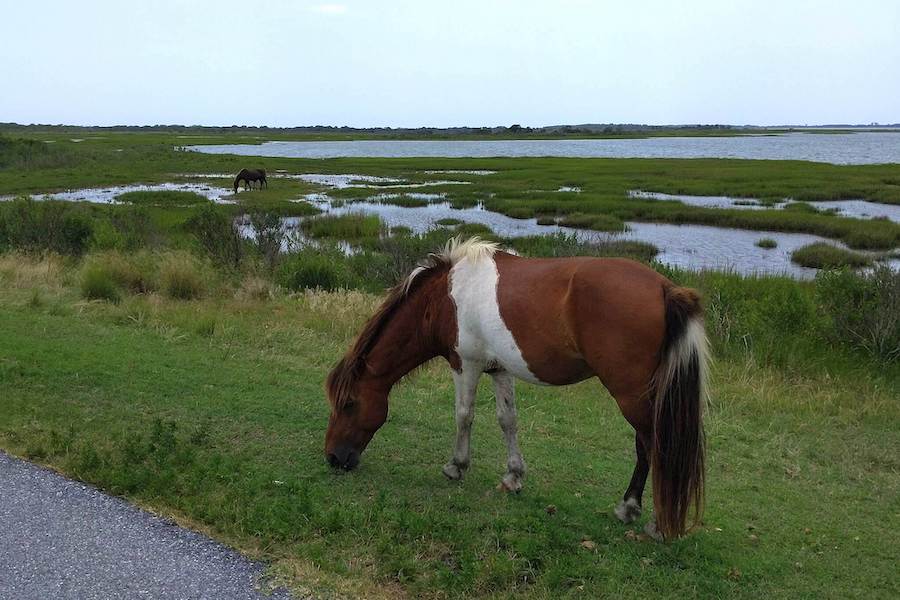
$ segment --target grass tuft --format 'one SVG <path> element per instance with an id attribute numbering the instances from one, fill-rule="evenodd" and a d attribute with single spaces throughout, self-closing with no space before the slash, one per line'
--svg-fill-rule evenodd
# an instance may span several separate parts
<path id="1" fill-rule="evenodd" d="M 797 249 L 791 255 L 791 261 L 802 266 L 823 269 L 845 267 L 859 267 L 871 265 L 875 261 L 872 257 L 856 252 L 835 246 L 826 242 L 816 242 Z"/>

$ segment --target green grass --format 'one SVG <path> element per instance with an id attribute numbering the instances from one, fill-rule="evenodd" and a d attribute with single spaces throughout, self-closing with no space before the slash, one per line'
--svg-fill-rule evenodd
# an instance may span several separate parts
<path id="1" fill-rule="evenodd" d="M 134 191 L 121 194 L 116 197 L 116 201 L 131 204 L 161 206 L 173 205 L 178 206 L 185 206 L 209 203 L 208 199 L 198 193 L 186 191 L 162 190 L 158 191 Z"/>
<path id="2" fill-rule="evenodd" d="M 720 274 L 672 274 L 705 291 L 716 357 L 709 420 L 709 496 L 704 527 L 684 539 L 664 545 L 630 537 L 641 526 L 620 525 L 610 513 L 627 484 L 633 464 L 632 432 L 609 396 L 594 382 L 559 388 L 518 386 L 520 443 L 530 469 L 523 493 L 511 497 L 495 489 L 506 459 L 488 384 L 478 390 L 473 466 L 463 483 L 447 482 L 440 472 L 453 443 L 452 383 L 446 365 L 429 366 L 394 390 L 390 418 L 353 473 L 334 473 L 325 464 L 321 451 L 328 410 L 322 391 L 324 377 L 379 300 L 359 292 L 306 292 L 292 296 L 219 296 L 187 302 L 154 295 L 126 295 L 119 304 L 83 303 L 54 261 L 0 256 L 0 384 L 6 392 L 0 406 L 0 447 L 55 468 L 210 533 L 256 557 L 271 561 L 275 572 L 290 583 L 315 593 L 398 598 L 461 596 L 488 597 L 896 597 L 900 583 L 890 549 L 900 545 L 896 513 L 900 494 L 898 364 L 877 367 L 858 354 L 812 340 L 810 323 L 818 324 L 813 285 L 782 279 L 746 279 Z M 29 301 L 39 288 L 42 302 Z"/>
<path id="3" fill-rule="evenodd" d="M 791 255 L 791 260 L 800 266 L 818 268 L 859 267 L 871 265 L 875 259 L 869 256 L 841 248 L 825 242 L 816 242 L 794 250 Z"/>
<path id="4" fill-rule="evenodd" d="M 339 215 L 324 215 L 305 220 L 300 224 L 304 231 L 313 238 L 325 238 L 352 241 L 368 238 L 377 238 L 385 231 L 385 227 L 378 216 L 353 213 Z"/>
<path id="5" fill-rule="evenodd" d="M 773 249 L 777 247 L 777 241 L 771 238 L 761 238 L 754 244 L 758 247 L 765 249 Z"/>

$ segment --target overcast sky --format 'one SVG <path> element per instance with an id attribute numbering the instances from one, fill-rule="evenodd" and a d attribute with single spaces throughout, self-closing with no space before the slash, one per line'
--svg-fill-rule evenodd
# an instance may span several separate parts
<path id="1" fill-rule="evenodd" d="M 609 1 L 565 0 L 336 0 L 332 3 L 300 0 L 147 0 L 139 3 L 116 0 L 4 1 L 0 54 L 0 120 L 24 123 L 131 124 L 426 126 L 520 124 L 535 126 L 565 123 L 652 123 L 798 124 L 900 122 L 900 0 L 804 1 L 783 0 Z"/>

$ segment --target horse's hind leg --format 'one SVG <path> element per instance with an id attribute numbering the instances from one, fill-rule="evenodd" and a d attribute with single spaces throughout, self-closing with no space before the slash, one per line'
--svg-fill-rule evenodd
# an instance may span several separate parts
<path id="1" fill-rule="evenodd" d="M 453 376 L 455 387 L 455 407 L 457 430 L 457 437 L 453 457 L 443 468 L 443 472 L 449 479 L 458 480 L 462 478 L 470 463 L 470 441 L 471 429 L 474 416 L 474 406 L 478 380 L 481 374 L 481 367 L 464 361 L 459 372 L 454 371 Z"/>
<path id="2" fill-rule="evenodd" d="M 624 523 L 628 524 L 640 517 L 642 510 L 642 498 L 649 470 L 649 465 L 646 446 L 650 443 L 649 435 L 635 432 L 636 463 L 630 483 L 621 501 L 615 510 L 616 516 Z"/>
<path id="3" fill-rule="evenodd" d="M 515 402 L 514 379 L 508 372 L 502 371 L 492 375 L 495 389 L 497 417 L 506 443 L 508 452 L 507 471 L 502 480 L 501 487 L 509 491 L 517 492 L 521 490 L 526 470 L 526 466 L 518 446 L 517 437 L 517 414 Z"/>

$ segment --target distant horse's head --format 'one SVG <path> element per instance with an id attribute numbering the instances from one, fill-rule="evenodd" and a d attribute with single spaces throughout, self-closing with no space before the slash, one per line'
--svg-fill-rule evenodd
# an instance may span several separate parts
<path id="1" fill-rule="evenodd" d="M 345 357 L 334 369 L 329 376 L 326 387 L 331 407 L 331 413 L 326 434 L 325 451 L 327 461 L 332 467 L 352 470 L 359 464 L 360 456 L 376 432 L 386 421 L 388 409 L 388 390 L 359 377 L 365 366 L 363 361 Z"/>

